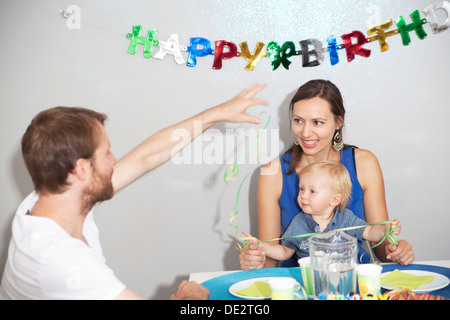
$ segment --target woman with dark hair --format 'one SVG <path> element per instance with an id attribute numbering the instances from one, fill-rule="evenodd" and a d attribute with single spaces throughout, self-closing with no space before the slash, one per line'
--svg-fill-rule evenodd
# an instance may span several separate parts
<path id="1" fill-rule="evenodd" d="M 325 80 L 312 80 L 301 86 L 290 103 L 290 113 L 291 129 L 295 137 L 293 144 L 287 152 L 262 168 L 258 183 L 257 200 L 259 231 L 258 239 L 265 240 L 279 238 L 286 229 L 295 215 L 301 210 L 297 202 L 299 183 L 298 173 L 306 166 L 311 163 L 325 160 L 332 160 L 343 164 L 349 172 L 352 182 L 352 192 L 347 206 L 355 215 L 371 224 L 388 220 L 383 176 L 377 159 L 370 151 L 361 149 L 343 143 L 342 132 L 345 116 L 345 109 L 340 91 L 332 82 Z M 375 254 L 381 261 L 390 261 L 402 264 L 409 264 L 415 259 L 411 244 L 404 240 L 400 240 L 398 248 L 386 241 L 375 248 Z M 278 262 L 265 257 L 263 252 L 254 244 L 241 249 L 240 259 L 241 269 L 246 270 L 265 267 L 276 267 Z M 287 267 L 298 266 L 297 261 L 293 260 L 288 260 L 281 265 Z M 369 254 L 363 255 L 364 251 L 360 247 L 360 253 L 363 257 L 363 262 L 367 262 Z"/>

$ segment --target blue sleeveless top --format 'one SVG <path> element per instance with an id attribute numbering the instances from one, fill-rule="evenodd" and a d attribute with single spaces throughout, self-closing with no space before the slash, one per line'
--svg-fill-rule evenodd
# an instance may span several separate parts
<path id="1" fill-rule="evenodd" d="M 289 171 L 290 163 L 292 156 L 291 152 L 280 156 L 281 170 L 282 168 L 283 184 L 282 191 L 279 202 L 281 217 L 281 222 L 283 230 L 286 230 L 295 215 L 302 211 L 298 204 L 297 199 L 299 192 L 299 179 L 296 171 L 289 175 L 286 174 Z M 351 147 L 340 151 L 341 160 L 341 164 L 347 168 L 352 182 L 352 191 L 346 208 L 350 209 L 357 217 L 364 220 L 364 209 L 363 200 L 364 192 L 357 178 L 354 154 L 354 148 Z M 282 263 L 282 267 L 291 267 L 298 266 L 298 263 L 295 258 L 292 258 Z M 369 255 L 364 253 L 362 260 L 363 264 L 369 262 Z M 360 243 L 358 243 L 359 249 L 359 256 L 365 252 Z"/>

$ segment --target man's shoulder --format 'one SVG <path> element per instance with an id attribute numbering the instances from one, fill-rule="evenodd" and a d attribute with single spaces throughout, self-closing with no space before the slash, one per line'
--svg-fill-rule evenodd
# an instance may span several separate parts
<path id="1" fill-rule="evenodd" d="M 30 257 L 42 257 L 53 254 L 57 255 L 63 253 L 68 250 L 78 248 L 82 243 L 81 241 L 72 237 L 55 221 L 49 218 L 18 214 L 14 218 L 12 232 L 13 245 L 17 247 L 24 255 L 28 255 Z"/>

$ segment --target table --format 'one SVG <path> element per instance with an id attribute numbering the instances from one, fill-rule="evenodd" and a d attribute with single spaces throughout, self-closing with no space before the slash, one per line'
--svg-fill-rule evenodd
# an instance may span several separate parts
<path id="1" fill-rule="evenodd" d="M 231 271 L 221 271 L 205 272 L 191 273 L 189 279 L 189 281 L 194 281 L 198 283 L 201 283 L 206 281 L 223 275 L 230 274 L 235 272 L 239 272 L 242 270 L 233 270 Z M 429 261 L 415 261 L 414 264 L 418 264 L 431 265 L 439 266 L 447 268 L 450 268 L 450 260 L 431 260 Z M 388 265 L 388 263 L 383 263 L 380 265 Z"/>
<path id="2" fill-rule="evenodd" d="M 189 279 L 191 281 L 195 281 L 202 284 L 210 290 L 210 299 L 215 300 L 222 300 L 235 299 L 227 292 L 230 285 L 236 282 L 250 278 L 273 276 L 290 276 L 296 278 L 299 282 L 303 281 L 301 279 L 300 268 L 275 268 L 273 269 L 262 269 L 251 271 L 243 271 L 239 270 L 206 272 L 191 273 Z M 405 270 L 410 269 L 426 270 L 428 271 L 442 273 L 450 279 L 450 260 L 431 260 L 429 261 L 416 261 L 412 264 L 408 266 L 401 266 L 397 264 L 389 263 L 382 263 L 384 271 L 391 271 L 395 269 Z M 450 298 L 450 285 L 443 289 L 431 292 L 429 294 L 439 295 Z"/>

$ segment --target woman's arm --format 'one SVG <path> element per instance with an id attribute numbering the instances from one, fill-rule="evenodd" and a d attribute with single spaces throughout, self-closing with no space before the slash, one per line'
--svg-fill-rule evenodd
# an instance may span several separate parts
<path id="1" fill-rule="evenodd" d="M 257 194 L 257 204 L 258 216 L 259 234 L 258 239 L 265 240 L 279 238 L 281 234 L 281 222 L 280 211 L 278 203 L 281 194 L 282 184 L 282 178 L 280 166 L 279 158 L 262 167 L 259 178 Z M 273 267 L 277 267 L 278 261 L 266 257 L 264 253 L 258 245 L 253 243 L 246 247 L 242 248 L 239 258 L 242 270 L 251 270 L 264 267 L 268 268 Z"/>
<path id="2" fill-rule="evenodd" d="M 357 175 L 364 192 L 364 200 L 365 219 L 367 223 L 372 224 L 389 220 L 386 203 L 384 181 L 381 169 L 378 160 L 370 151 L 359 149 L 355 149 L 355 155 Z M 397 263 L 405 265 L 414 262 L 414 254 L 412 250 L 412 246 L 405 240 L 400 240 L 398 248 L 386 241 L 374 249 L 375 253 L 380 260 L 385 261 L 391 260 Z"/>
<path id="3" fill-rule="evenodd" d="M 262 168 L 258 183 L 257 196 L 258 223 L 259 227 L 259 239 L 264 240 L 279 238 L 282 232 L 281 225 L 281 216 L 279 204 L 283 183 L 281 169 L 280 159 L 278 158 L 273 161 Z M 279 261 L 267 257 L 264 267 L 268 268 L 277 267 Z M 270 242 L 269 245 L 274 244 L 280 244 L 276 241 L 274 242 Z"/>

